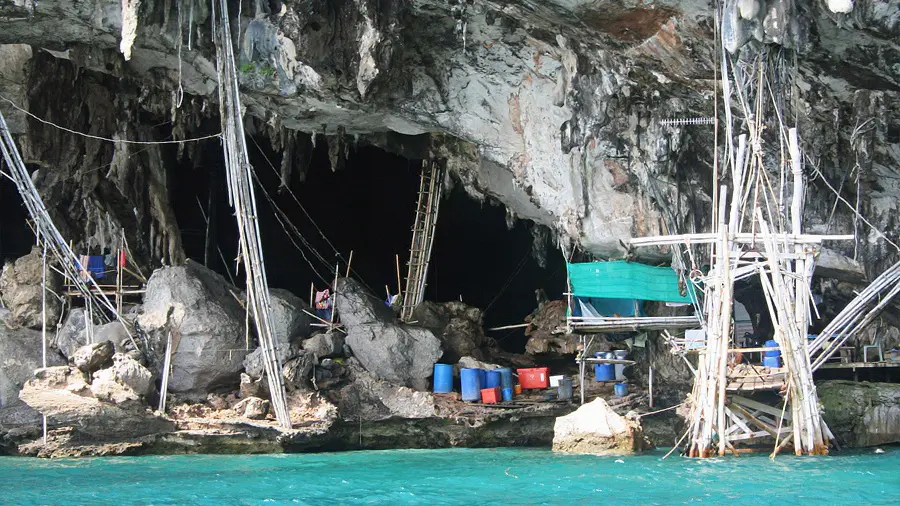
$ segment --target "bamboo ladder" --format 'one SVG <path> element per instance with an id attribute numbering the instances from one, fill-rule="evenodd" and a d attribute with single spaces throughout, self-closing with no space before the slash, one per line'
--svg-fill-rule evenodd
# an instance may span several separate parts
<path id="1" fill-rule="evenodd" d="M 418 304 L 424 299 L 424 293 L 436 226 L 443 185 L 443 172 L 439 164 L 433 160 L 423 162 L 414 224 L 412 230 L 412 236 L 406 281 L 401 310 L 401 320 L 407 322 L 411 320 L 413 311 Z"/>

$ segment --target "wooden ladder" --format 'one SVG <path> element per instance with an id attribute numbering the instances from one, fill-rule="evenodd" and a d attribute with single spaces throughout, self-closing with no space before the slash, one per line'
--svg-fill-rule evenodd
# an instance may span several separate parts
<path id="1" fill-rule="evenodd" d="M 418 304 L 424 299 L 424 293 L 436 226 L 443 185 L 443 172 L 439 164 L 432 160 L 423 162 L 412 236 L 405 289 L 403 294 L 401 310 L 401 320 L 407 322 L 411 320 L 413 311 Z"/>

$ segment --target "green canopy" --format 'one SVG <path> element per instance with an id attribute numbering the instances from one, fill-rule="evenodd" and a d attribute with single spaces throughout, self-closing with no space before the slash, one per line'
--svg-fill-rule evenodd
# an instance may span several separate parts
<path id="1" fill-rule="evenodd" d="M 618 261 L 603 262 L 567 263 L 568 275 L 571 283 L 573 295 L 579 297 L 646 300 L 682 303 L 692 303 L 688 294 L 682 295 L 679 290 L 679 276 L 671 267 L 655 267 L 634 262 Z"/>

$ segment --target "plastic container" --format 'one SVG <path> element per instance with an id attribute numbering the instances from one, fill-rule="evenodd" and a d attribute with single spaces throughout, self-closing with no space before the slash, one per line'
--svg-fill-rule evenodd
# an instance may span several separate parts
<path id="1" fill-rule="evenodd" d="M 780 349 L 778 350 L 769 350 L 765 352 L 765 357 L 781 357 Z M 767 340 L 764 345 L 764 346 L 768 348 L 773 347 L 779 347 L 778 343 L 774 340 Z"/>
<path id="2" fill-rule="evenodd" d="M 486 383 L 483 387 L 487 388 L 501 387 L 501 375 L 499 371 L 494 370 L 486 371 Z"/>
<path id="3" fill-rule="evenodd" d="M 596 364 L 594 367 L 595 381 L 599 382 L 608 381 L 615 381 L 615 369 L 613 364 Z"/>
<path id="4" fill-rule="evenodd" d="M 449 393 L 453 391 L 453 365 L 436 363 L 434 364 L 433 387 L 434 393 Z"/>
<path id="5" fill-rule="evenodd" d="M 514 393 L 514 389 L 512 388 L 502 388 L 501 390 L 501 394 L 503 401 L 511 401 L 513 398 Z"/>
<path id="6" fill-rule="evenodd" d="M 480 376 L 479 369 L 464 368 L 460 370 L 461 390 L 461 396 L 463 401 L 472 402 L 477 402 L 482 398 L 480 393 L 481 389 Z"/>
<path id="7" fill-rule="evenodd" d="M 624 375 L 624 372 L 625 364 L 614 364 L 614 370 L 615 380 L 618 381 L 622 381 L 626 379 Z"/>
<path id="8" fill-rule="evenodd" d="M 513 391 L 515 395 L 521 395 L 522 393 L 522 389 L 521 385 L 517 383 L 517 384 L 514 385 L 513 390 Z"/>
<path id="9" fill-rule="evenodd" d="M 572 399 L 573 393 L 573 380 L 570 378 L 563 378 L 560 382 L 558 388 L 558 400 L 568 400 Z"/>
<path id="10" fill-rule="evenodd" d="M 500 368 L 496 370 L 500 373 L 501 379 L 501 383 L 500 383 L 502 390 L 507 388 L 512 389 L 514 384 L 511 369 L 507 368 Z"/>
<path id="11" fill-rule="evenodd" d="M 614 386 L 614 392 L 615 396 L 620 397 L 625 397 L 628 393 L 628 387 L 627 383 L 616 383 Z"/>
<path id="12" fill-rule="evenodd" d="M 563 375 L 554 375 L 549 377 L 549 383 L 551 388 L 554 388 L 559 386 L 561 381 L 565 376 Z"/>
<path id="13" fill-rule="evenodd" d="M 522 389 L 543 389 L 549 387 L 549 368 L 544 367 L 542 368 L 537 368 L 517 369 L 517 373 L 519 377 L 519 381 Z"/>
<path id="14" fill-rule="evenodd" d="M 781 366 L 781 359 L 780 355 L 775 357 L 763 357 L 763 366 L 767 367 L 780 368 Z"/>
<path id="15" fill-rule="evenodd" d="M 479 372 L 480 384 L 481 388 L 485 388 L 485 387 L 487 383 L 487 370 L 483 369 L 477 369 Z"/>
<path id="16" fill-rule="evenodd" d="M 498 387 L 493 387 L 491 388 L 487 388 L 480 391 L 482 402 L 485 404 L 497 404 L 501 399 L 501 389 Z"/>
<path id="17" fill-rule="evenodd" d="M 615 359 L 620 360 L 625 360 L 628 354 L 628 350 L 617 350 L 613 351 Z"/>

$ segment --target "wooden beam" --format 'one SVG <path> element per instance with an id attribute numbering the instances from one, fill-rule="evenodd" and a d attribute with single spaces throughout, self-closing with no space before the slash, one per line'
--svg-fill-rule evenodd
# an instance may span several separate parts
<path id="1" fill-rule="evenodd" d="M 762 403 L 754 400 L 737 395 L 732 395 L 731 397 L 732 401 L 743 406 L 764 412 L 777 417 L 781 417 L 782 410 Z M 787 420 L 791 420 L 791 413 L 785 410 L 784 417 Z"/>

